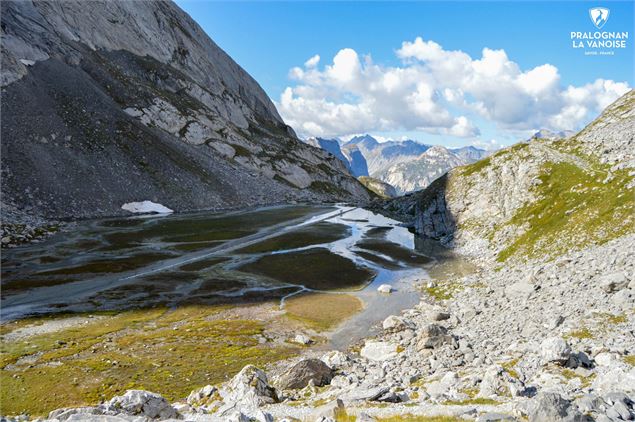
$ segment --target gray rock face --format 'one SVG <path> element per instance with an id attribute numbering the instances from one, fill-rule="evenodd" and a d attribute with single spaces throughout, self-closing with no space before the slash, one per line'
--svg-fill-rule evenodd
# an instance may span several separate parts
<path id="1" fill-rule="evenodd" d="M 474 160 L 464 159 L 456 155 L 446 148 L 442 146 L 433 146 L 428 149 L 419 156 L 407 161 L 392 166 L 387 169 L 383 180 L 397 188 L 400 193 L 416 191 L 427 187 L 432 182 L 453 168 L 459 166 L 472 162 Z"/>
<path id="2" fill-rule="evenodd" d="M 356 177 L 365 176 L 369 176 L 369 172 L 367 162 L 364 156 L 360 150 L 356 146 L 352 145 L 342 149 L 343 154 L 346 156 L 350 164 L 351 173 Z"/>
<path id="3" fill-rule="evenodd" d="M 393 198 L 397 196 L 397 192 L 393 186 L 378 179 L 366 176 L 360 176 L 358 180 L 371 191 L 378 195 L 380 197 L 386 199 Z"/>
<path id="4" fill-rule="evenodd" d="M 360 354 L 361 356 L 373 361 L 384 361 L 388 360 L 393 359 L 397 356 L 398 352 L 398 345 L 395 343 L 389 342 L 367 341 L 362 349 L 361 348 Z"/>
<path id="5" fill-rule="evenodd" d="M 3 201 L 24 212 L 49 218 L 120 214 L 121 204 L 150 199 L 177 211 L 197 209 L 218 209 L 289 201 L 366 200 L 370 195 L 348 172 L 343 163 L 325 152 L 302 143 L 282 120 L 261 87 L 210 39 L 196 23 L 172 2 L 85 1 L 6 1 L 1 3 L 2 13 L 2 189 Z"/>
<path id="6" fill-rule="evenodd" d="M 328 139 L 317 137 L 312 137 L 305 140 L 306 143 L 315 147 L 320 148 L 326 151 L 331 154 L 344 163 L 346 167 L 350 170 L 350 164 L 347 158 L 343 153 L 340 147 L 340 145 L 337 139 Z"/>

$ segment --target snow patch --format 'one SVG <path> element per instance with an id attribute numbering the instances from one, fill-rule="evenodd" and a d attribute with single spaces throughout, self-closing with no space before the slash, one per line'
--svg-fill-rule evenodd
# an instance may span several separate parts
<path id="1" fill-rule="evenodd" d="M 134 213 L 158 213 L 160 214 L 173 213 L 173 210 L 166 207 L 160 204 L 145 200 L 141 202 L 133 202 L 124 204 L 121 208 L 127 211 Z"/>

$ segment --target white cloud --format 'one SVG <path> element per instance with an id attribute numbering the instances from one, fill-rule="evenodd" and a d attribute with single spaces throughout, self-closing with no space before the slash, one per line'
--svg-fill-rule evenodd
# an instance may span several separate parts
<path id="1" fill-rule="evenodd" d="M 312 68 L 317 66 L 320 60 L 320 56 L 317 54 L 313 56 L 304 63 L 304 66 L 308 68 Z"/>
<path id="2" fill-rule="evenodd" d="M 488 151 L 495 151 L 499 149 L 504 148 L 506 145 L 502 143 L 495 139 L 491 139 L 490 141 L 486 141 L 481 139 L 477 139 L 473 141 L 472 140 L 471 145 Z"/>
<path id="3" fill-rule="evenodd" d="M 341 49 L 335 56 L 332 63 L 319 68 L 320 57 L 316 55 L 305 62 L 304 68 L 296 67 L 290 70 L 289 75 L 297 83 L 285 90 L 276 104 L 283 118 L 303 136 L 339 136 L 352 133 L 403 131 L 417 130 L 445 135 L 469 138 L 478 136 L 480 132 L 474 121 L 480 119 L 493 122 L 504 132 L 508 132 L 546 128 L 552 130 L 577 129 L 631 87 L 626 83 L 600 79 L 582 86 L 562 86 L 558 69 L 550 64 L 543 64 L 524 71 L 510 59 L 504 50 L 482 49 L 481 57 L 473 58 L 461 51 L 449 51 L 433 41 L 426 41 L 419 37 L 411 42 L 404 42 L 396 52 L 402 63 L 398 66 L 388 67 L 375 64 L 369 56 L 362 57 L 352 48 Z"/>

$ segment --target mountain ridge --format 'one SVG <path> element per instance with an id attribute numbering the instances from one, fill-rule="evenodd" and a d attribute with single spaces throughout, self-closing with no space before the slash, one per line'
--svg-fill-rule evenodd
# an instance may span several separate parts
<path id="1" fill-rule="evenodd" d="M 2 1 L 2 138 L 3 214 L 12 218 L 23 214 L 47 219 L 76 218 L 121 214 L 123 203 L 145 200 L 161 203 L 177 211 L 238 208 L 294 201 L 365 201 L 371 198 L 365 188 L 352 177 L 340 161 L 299 141 L 292 129 L 283 122 L 274 106 L 259 85 L 205 34 L 202 28 L 172 2 L 90 2 L 72 1 L 58 2 Z"/>
<path id="2" fill-rule="evenodd" d="M 324 149 L 331 152 L 346 164 L 352 171 L 354 167 L 351 159 L 356 157 L 356 168 L 352 172 L 355 177 L 368 176 L 393 186 L 399 195 L 427 187 L 430 183 L 454 167 L 474 162 L 487 154 L 485 150 L 471 146 L 450 149 L 439 145 L 434 146 L 421 143 L 412 140 L 380 142 L 369 134 L 355 136 L 344 143 L 336 138 L 327 140 L 320 138 L 308 138 L 305 142 L 318 147 L 321 141 Z M 432 149 L 437 152 L 437 157 L 425 153 Z M 346 156 L 344 160 L 340 155 Z"/>
<path id="3" fill-rule="evenodd" d="M 416 232 L 426 237 L 438 239 L 465 255 L 481 261 L 504 263 L 509 260 L 520 260 L 532 257 L 554 257 L 566 250 L 581 248 L 591 244 L 600 244 L 633 231 L 633 203 L 635 183 L 632 170 L 635 166 L 634 140 L 635 126 L 635 91 L 630 91 L 611 105 L 596 119 L 575 135 L 567 138 L 535 138 L 501 150 L 486 158 L 469 165 L 455 168 L 424 190 L 411 195 L 393 200 L 384 206 L 383 210 L 412 224 Z"/>

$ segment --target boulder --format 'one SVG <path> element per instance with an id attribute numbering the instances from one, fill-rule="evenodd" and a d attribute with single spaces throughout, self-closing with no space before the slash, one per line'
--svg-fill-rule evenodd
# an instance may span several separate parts
<path id="1" fill-rule="evenodd" d="M 388 284 L 381 284 L 377 289 L 378 292 L 381 293 L 389 294 L 391 293 L 393 289 L 391 288 L 393 287 Z"/>
<path id="2" fill-rule="evenodd" d="M 278 387 L 282 389 L 300 389 L 306 387 L 312 380 L 314 385 L 319 387 L 329 384 L 333 376 L 333 370 L 321 360 L 317 359 L 304 359 L 296 364 L 288 371 L 283 374 L 279 379 L 277 383 Z"/>
<path id="3" fill-rule="evenodd" d="M 606 404 L 602 398 L 597 396 L 593 394 L 587 394 L 578 398 L 575 402 L 578 408 L 581 412 L 586 413 L 596 412 L 606 406 Z"/>
<path id="4" fill-rule="evenodd" d="M 563 365 L 567 363 L 571 354 L 571 349 L 568 343 L 563 339 L 559 337 L 552 337 L 544 340 L 541 344 L 541 355 L 544 363 L 555 363 Z"/>
<path id="5" fill-rule="evenodd" d="M 529 297 L 533 293 L 537 290 L 537 286 L 526 281 L 522 281 L 510 285 L 505 288 L 505 296 L 510 299 L 525 299 Z"/>
<path id="6" fill-rule="evenodd" d="M 475 422 L 515 422 L 519 420 L 515 417 L 510 415 L 499 413 L 493 412 L 489 412 L 481 415 L 477 418 Z"/>
<path id="7" fill-rule="evenodd" d="M 548 392 L 539 394 L 532 404 L 528 417 L 529 422 L 582 422 L 587 420 L 585 416 L 580 413 L 568 400 L 566 400 L 557 393 L 551 392 Z"/>
<path id="8" fill-rule="evenodd" d="M 448 335 L 446 328 L 437 324 L 428 324 L 421 329 L 417 341 L 417 346 L 418 350 L 438 348 L 445 344 L 452 344 L 452 336 Z"/>
<path id="9" fill-rule="evenodd" d="M 226 417 L 238 407 L 244 412 L 250 409 L 257 409 L 260 405 L 276 403 L 278 399 L 275 389 L 269 385 L 267 377 L 264 371 L 252 365 L 247 365 L 229 382 L 221 392 L 223 398 L 224 404 L 218 411 L 219 416 Z"/>
<path id="10" fill-rule="evenodd" d="M 331 402 L 321 406 L 317 408 L 312 412 L 310 420 L 320 421 L 337 420 L 342 417 L 345 413 L 345 407 L 343 401 L 338 399 Z"/>
<path id="11" fill-rule="evenodd" d="M 90 416 L 95 415 L 103 415 L 104 410 L 99 407 L 82 407 L 78 408 L 63 408 L 54 410 L 49 413 L 48 418 L 49 420 L 66 421 L 70 419 L 76 419 L 80 418 L 88 420 Z"/>
<path id="12" fill-rule="evenodd" d="M 388 332 L 397 332 L 402 331 L 408 327 L 403 318 L 393 315 L 391 315 L 384 320 L 382 324 L 383 329 Z"/>
<path id="13" fill-rule="evenodd" d="M 187 404 L 195 406 L 200 406 L 208 404 L 216 400 L 221 399 L 215 386 L 208 385 L 198 390 L 195 390 L 190 393 L 187 399 Z"/>
<path id="14" fill-rule="evenodd" d="M 366 341 L 365 346 L 361 349 L 360 354 L 361 356 L 374 361 L 384 361 L 389 360 L 395 358 L 398 354 L 398 345 L 394 343 L 390 342 Z"/>
<path id="15" fill-rule="evenodd" d="M 455 392 L 458 390 L 460 379 L 456 372 L 447 372 L 438 380 L 430 382 L 426 386 L 426 391 L 429 396 L 435 400 L 439 400 L 439 399 L 453 391 Z"/>
<path id="16" fill-rule="evenodd" d="M 611 302 L 619 307 L 624 310 L 628 310 L 632 308 L 635 304 L 635 290 L 629 288 L 625 288 L 620 290 L 613 294 L 611 298 Z"/>
<path id="17" fill-rule="evenodd" d="M 328 366 L 335 369 L 342 366 L 350 360 L 348 355 L 340 351 L 330 351 L 323 355 L 320 359 Z"/>
<path id="18" fill-rule="evenodd" d="M 442 321 L 447 320 L 450 318 L 450 314 L 448 312 L 438 311 L 433 311 L 429 312 L 428 317 L 431 321 Z"/>
<path id="19" fill-rule="evenodd" d="M 297 334 L 294 338 L 294 342 L 300 344 L 304 345 L 308 345 L 312 343 L 313 342 L 311 338 L 305 335 L 301 334 Z"/>
<path id="20" fill-rule="evenodd" d="M 629 280 L 624 272 L 617 272 L 609 274 L 602 276 L 599 280 L 599 284 L 602 290 L 607 293 L 613 293 L 627 287 L 629 283 Z"/>
<path id="21" fill-rule="evenodd" d="M 635 367 L 629 367 L 615 366 L 613 367 L 608 367 L 606 371 L 599 371 L 597 376 L 593 382 L 592 387 L 594 391 L 604 393 L 619 391 L 625 392 L 632 395 L 635 395 Z"/>
<path id="22" fill-rule="evenodd" d="M 367 387 L 361 386 L 340 397 L 348 402 L 361 401 L 372 401 L 377 399 L 390 391 L 390 388 L 385 386 L 371 387 Z"/>
<path id="23" fill-rule="evenodd" d="M 483 397 L 488 398 L 498 396 L 520 396 L 524 391 L 524 386 L 522 382 L 513 377 L 508 373 L 499 365 L 492 365 L 487 369 L 479 386 L 479 390 L 478 397 Z"/>
<path id="24" fill-rule="evenodd" d="M 615 353 L 605 352 L 601 352 L 595 356 L 594 361 L 598 366 L 603 366 L 608 367 L 616 364 L 621 361 L 620 356 Z"/>
<path id="25" fill-rule="evenodd" d="M 167 400 L 158 394 L 142 390 L 129 390 L 123 395 L 114 397 L 105 405 L 105 410 L 109 412 L 124 413 L 131 415 L 138 415 L 153 419 L 157 418 L 162 419 L 178 418 L 179 414 L 170 404 Z"/>

